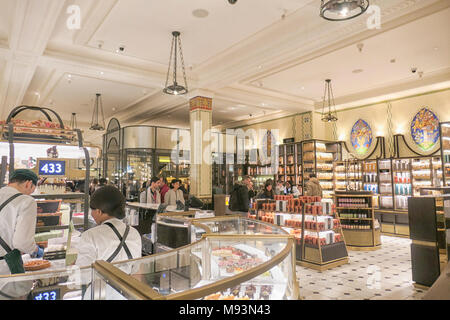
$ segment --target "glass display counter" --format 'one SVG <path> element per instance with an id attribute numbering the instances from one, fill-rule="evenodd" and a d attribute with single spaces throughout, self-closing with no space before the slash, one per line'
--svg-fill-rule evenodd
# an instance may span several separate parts
<path id="1" fill-rule="evenodd" d="M 172 216 L 163 214 L 157 215 L 157 224 L 156 229 L 157 235 L 156 239 L 158 251 L 165 251 L 187 245 L 201 239 L 204 234 L 215 234 L 254 235 L 277 234 L 288 234 L 283 229 L 268 223 L 256 220 L 245 218 L 238 215 L 234 215 L 217 217 L 196 219 L 191 217 L 193 213 L 187 213 L 183 216 Z"/>
<path id="2" fill-rule="evenodd" d="M 28 273 L 19 275 L 0 276 L 0 295 L 1 299 L 74 300 L 155 300 L 164 299 L 246 300 L 299 299 L 299 289 L 295 267 L 295 245 L 294 238 L 282 229 L 274 225 L 237 216 L 230 216 L 196 219 L 188 217 L 193 215 L 192 212 L 185 215 L 161 215 L 158 220 L 161 224 L 175 228 L 184 228 L 182 240 L 189 243 L 176 249 L 137 259 L 124 261 L 111 264 L 103 261 L 97 261 L 89 268 L 65 267 L 63 260 L 52 261 L 52 267 L 45 271 Z M 172 232 L 170 236 L 177 239 L 177 235 Z"/>
<path id="3" fill-rule="evenodd" d="M 295 274 L 294 242 L 292 237 L 285 235 L 218 235 L 208 234 L 196 243 L 167 252 L 143 258 L 113 264 L 113 266 L 122 270 L 129 270 L 129 276 L 143 284 L 146 289 L 155 292 L 155 299 L 182 300 L 202 299 L 207 300 L 269 300 L 298 299 L 299 295 L 298 283 Z"/>

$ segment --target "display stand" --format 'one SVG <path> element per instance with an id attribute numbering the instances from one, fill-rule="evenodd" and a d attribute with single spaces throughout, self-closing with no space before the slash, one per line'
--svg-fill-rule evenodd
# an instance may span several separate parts
<path id="1" fill-rule="evenodd" d="M 321 271 L 327 270 L 349 262 L 347 249 L 340 225 L 339 217 L 336 215 L 335 206 L 328 202 L 320 202 L 320 197 L 311 197 L 303 196 L 295 199 L 291 196 L 276 196 L 276 200 L 257 200 L 255 207 L 256 215 L 249 216 L 259 220 L 281 226 L 295 238 L 296 242 L 296 264 L 309 268 Z"/>
<path id="2" fill-rule="evenodd" d="M 53 146 L 72 146 L 77 147 L 83 150 L 86 164 L 85 179 L 85 193 L 41 194 L 32 194 L 33 198 L 46 200 L 53 199 L 62 199 L 64 202 L 83 201 L 84 205 L 84 215 L 83 224 L 76 225 L 76 227 L 88 230 L 89 202 L 89 196 L 88 189 L 90 178 L 90 158 L 88 149 L 85 147 L 80 129 L 66 129 L 59 115 L 51 109 L 31 106 L 20 106 L 13 109 L 7 118 L 6 123 L 0 126 L 0 141 L 8 142 L 10 151 L 9 160 L 9 176 L 14 172 L 15 154 L 15 143 L 28 144 L 49 144 Z M 13 119 L 20 113 L 27 110 L 39 111 L 46 116 L 47 120 L 54 126 L 51 127 L 45 127 L 21 125 L 16 124 Z M 36 232 L 43 232 L 51 230 L 69 229 L 69 225 L 53 225 L 54 226 L 37 226 Z M 57 118 L 58 124 L 51 122 L 50 111 Z M 69 224 L 72 218 L 72 208 L 71 206 Z"/>
<path id="3" fill-rule="evenodd" d="M 337 191 L 334 196 L 338 214 L 342 224 L 342 229 L 347 246 L 349 250 L 361 250 L 365 251 L 370 250 L 377 250 L 381 248 L 381 234 L 380 229 L 374 215 L 374 209 L 372 205 L 372 193 L 366 192 L 339 192 Z"/>
<path id="4" fill-rule="evenodd" d="M 315 173 L 323 190 L 323 197 L 331 199 L 334 188 L 333 177 L 334 162 L 342 160 L 342 145 L 338 142 L 319 140 L 307 140 L 302 142 L 302 166 L 303 174 L 302 172 L 303 189 L 311 174 Z"/>

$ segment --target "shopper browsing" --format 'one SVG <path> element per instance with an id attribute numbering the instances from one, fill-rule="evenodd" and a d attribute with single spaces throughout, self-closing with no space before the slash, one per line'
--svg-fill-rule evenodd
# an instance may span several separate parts
<path id="1" fill-rule="evenodd" d="M 274 199 L 273 183 L 274 182 L 270 179 L 265 182 L 264 190 L 260 193 L 258 194 L 256 198 L 259 199 Z"/>
<path id="2" fill-rule="evenodd" d="M 34 191 L 38 181 L 38 177 L 34 172 L 24 169 L 18 169 L 11 175 L 9 184 L 0 190 L 0 274 L 20 273 L 24 272 L 21 257 L 21 253 L 25 253 L 30 254 L 32 258 L 41 258 L 44 253 L 43 249 L 36 245 L 34 238 L 37 218 L 37 205 L 35 200 L 30 196 Z"/>
<path id="3" fill-rule="evenodd" d="M 177 179 L 171 181 L 173 182 L 171 183 L 172 187 L 166 194 L 164 203 L 170 205 L 176 205 L 177 201 L 181 201 L 184 205 L 185 202 L 183 194 L 183 191 L 179 189 L 181 184 L 181 180 Z"/>
<path id="4" fill-rule="evenodd" d="M 239 184 L 239 182 L 235 184 L 232 191 L 230 195 L 230 200 L 229 209 L 234 212 L 241 214 L 243 213 L 247 214 L 248 213 L 250 201 L 249 194 L 252 182 L 249 176 L 244 176 L 243 180 Z"/>
<path id="5" fill-rule="evenodd" d="M 159 189 L 161 197 L 161 202 L 164 203 L 165 203 L 165 196 L 166 194 L 169 190 L 170 189 L 168 185 L 167 179 L 164 177 L 160 177 L 160 182 L 159 180 L 160 185 Z"/>
<path id="6" fill-rule="evenodd" d="M 276 185 L 275 192 L 276 195 L 283 195 L 284 193 L 285 188 L 283 182 L 284 181 L 278 180 Z"/>
<path id="7" fill-rule="evenodd" d="M 160 181 L 157 177 L 152 177 L 150 181 L 150 185 L 147 190 L 147 203 L 154 204 L 160 204 L 161 202 L 161 196 L 159 191 L 159 187 Z"/>
<path id="8" fill-rule="evenodd" d="M 320 183 L 316 176 L 316 174 L 310 174 L 310 178 L 308 182 L 305 185 L 306 190 L 306 195 L 309 196 L 316 196 L 323 197 L 323 194 L 322 189 L 320 185 Z"/>
<path id="9" fill-rule="evenodd" d="M 144 181 L 140 190 L 140 195 L 139 202 L 142 203 L 147 203 L 147 183 L 145 180 L 145 183 Z"/>
<path id="10" fill-rule="evenodd" d="M 93 193 L 90 202 L 91 214 L 95 221 L 97 226 L 82 233 L 78 249 L 77 266 L 83 266 L 90 265 L 97 260 L 104 260 L 108 262 L 113 262 L 139 258 L 142 254 L 142 247 L 141 236 L 137 230 L 125 224 L 122 220 L 125 216 L 125 199 L 120 190 L 113 186 L 105 186 Z"/>

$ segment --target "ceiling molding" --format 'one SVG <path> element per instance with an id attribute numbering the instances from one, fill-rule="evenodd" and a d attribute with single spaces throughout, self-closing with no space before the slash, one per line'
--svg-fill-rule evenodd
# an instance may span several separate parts
<path id="1" fill-rule="evenodd" d="M 195 69 L 199 76 L 199 86 L 217 89 L 238 81 L 246 83 L 261 79 L 265 76 L 282 71 L 338 49 L 354 44 L 360 41 L 443 9 L 450 6 L 450 2 L 446 0 L 432 0 L 428 1 L 412 0 L 403 0 L 388 8 L 382 10 L 382 30 L 367 30 L 365 19 L 357 19 L 344 25 L 338 24 L 323 24 L 305 19 L 302 9 L 287 18 L 284 22 L 257 34 L 244 44 L 235 46 Z M 298 25 L 315 25 L 317 28 L 298 28 Z M 264 66 L 263 72 L 257 68 L 260 65 Z"/>
<path id="2" fill-rule="evenodd" d="M 118 0 L 103 0 L 101 1 L 96 1 L 92 8 L 89 10 L 90 14 L 84 18 L 83 24 L 83 28 L 76 33 L 74 37 L 74 44 L 86 46 L 98 29 L 104 22 L 118 2 Z"/>
<path id="3" fill-rule="evenodd" d="M 361 105 L 374 104 L 383 101 L 400 98 L 442 89 L 449 87 L 450 81 L 450 68 L 444 68 L 446 69 L 424 74 L 422 78 L 409 79 L 405 79 L 384 85 L 382 87 L 374 88 L 370 90 L 353 94 L 338 98 L 335 98 L 336 109 L 340 110 L 350 108 Z M 317 102 L 314 109 L 318 110 L 322 108 L 322 102 Z"/>

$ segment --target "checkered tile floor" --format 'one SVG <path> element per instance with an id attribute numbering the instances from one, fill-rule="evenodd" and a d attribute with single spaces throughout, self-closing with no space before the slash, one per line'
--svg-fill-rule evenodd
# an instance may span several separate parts
<path id="1" fill-rule="evenodd" d="M 306 300 L 420 300 L 426 292 L 413 286 L 412 278 L 410 248 L 411 240 L 386 236 L 382 236 L 382 249 L 374 251 L 349 251 L 349 263 L 332 269 L 321 272 L 311 269 L 297 266 L 297 275 L 300 287 L 300 295 Z"/>

